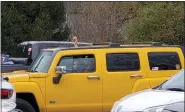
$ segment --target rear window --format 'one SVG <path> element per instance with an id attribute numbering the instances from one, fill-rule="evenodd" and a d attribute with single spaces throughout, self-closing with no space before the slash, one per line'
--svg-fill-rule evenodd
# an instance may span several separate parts
<path id="1" fill-rule="evenodd" d="M 107 66 L 107 71 L 111 72 L 126 71 L 137 71 L 141 68 L 140 67 L 139 57 L 137 53 L 121 53 L 117 54 L 107 54 L 106 58 Z"/>
<path id="2" fill-rule="evenodd" d="M 152 70 L 177 70 L 181 69 L 181 66 L 179 57 L 177 53 L 175 52 L 149 52 L 148 55 L 149 63 L 151 71 Z"/>
<path id="3" fill-rule="evenodd" d="M 19 46 L 15 48 L 14 47 L 14 51 L 12 55 L 11 56 L 11 57 L 18 58 L 29 58 L 27 57 L 31 56 L 32 52 L 32 47 L 29 45 L 25 46 Z"/>

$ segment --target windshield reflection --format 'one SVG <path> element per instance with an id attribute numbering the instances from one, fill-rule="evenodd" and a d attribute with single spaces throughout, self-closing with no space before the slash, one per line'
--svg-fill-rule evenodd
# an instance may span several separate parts
<path id="1" fill-rule="evenodd" d="M 160 88 L 164 90 L 177 91 L 183 91 L 184 93 L 184 70 L 183 70 L 179 72 L 167 81 L 166 82 L 162 84 Z"/>
<path id="2" fill-rule="evenodd" d="M 40 72 L 47 73 L 51 63 L 53 56 L 53 52 L 51 51 L 41 51 L 41 52 L 36 58 L 33 62 L 29 69 L 28 68 L 28 72 Z"/>

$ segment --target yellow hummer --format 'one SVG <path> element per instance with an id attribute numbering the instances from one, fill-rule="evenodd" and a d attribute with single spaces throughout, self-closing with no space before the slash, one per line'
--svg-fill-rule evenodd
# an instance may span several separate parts
<path id="1" fill-rule="evenodd" d="M 8 77 L 10 82 L 12 82 L 15 87 L 17 96 L 17 109 L 21 110 L 24 112 L 110 112 L 113 103 L 119 99 L 131 93 L 145 89 L 154 87 L 166 80 L 174 74 L 184 68 L 184 56 L 183 51 L 179 46 L 173 45 L 164 45 L 155 43 L 139 45 L 140 44 L 122 45 L 111 43 L 101 45 L 95 44 L 90 47 L 81 47 L 59 48 L 45 49 L 41 51 L 27 71 L 18 71 L 2 74 L 4 77 Z"/>

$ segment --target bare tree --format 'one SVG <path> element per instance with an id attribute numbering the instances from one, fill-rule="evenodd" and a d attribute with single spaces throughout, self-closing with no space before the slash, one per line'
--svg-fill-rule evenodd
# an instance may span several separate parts
<path id="1" fill-rule="evenodd" d="M 120 42 L 121 39 L 122 41 L 122 38 L 127 38 L 125 37 L 124 36 L 124 30 L 122 29 L 125 23 L 135 16 L 135 14 L 137 7 L 135 7 L 138 2 L 65 2 L 66 11 L 67 15 L 68 23 L 69 28 L 71 28 L 72 35 L 78 35 L 81 41 L 94 42 L 106 41 L 115 42 Z"/>

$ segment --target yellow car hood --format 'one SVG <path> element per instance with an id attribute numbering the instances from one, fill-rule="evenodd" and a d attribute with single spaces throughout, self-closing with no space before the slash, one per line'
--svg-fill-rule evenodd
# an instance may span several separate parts
<path id="1" fill-rule="evenodd" d="M 29 73 L 25 71 L 14 71 L 16 72 L 2 73 L 1 76 L 6 77 L 10 78 L 9 79 L 9 82 L 25 82 L 29 81 L 30 77 L 29 79 Z"/>

